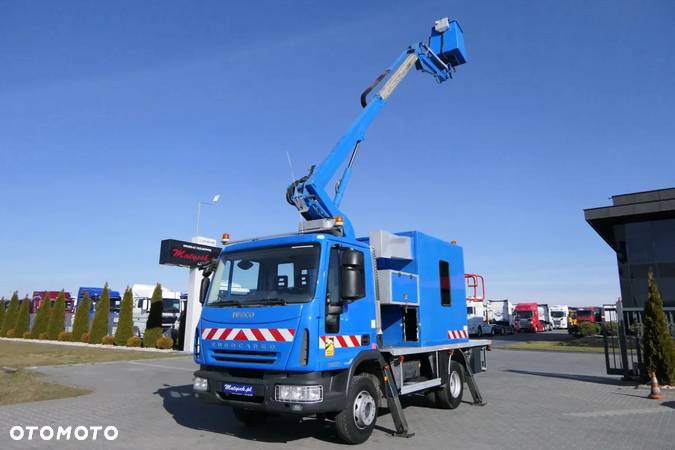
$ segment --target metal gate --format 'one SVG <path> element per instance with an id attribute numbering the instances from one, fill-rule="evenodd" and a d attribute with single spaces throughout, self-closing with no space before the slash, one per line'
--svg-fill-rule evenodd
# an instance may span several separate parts
<path id="1" fill-rule="evenodd" d="M 605 311 L 605 322 L 603 322 L 603 332 L 605 352 L 606 370 L 608 374 L 615 375 L 621 375 L 626 379 L 644 378 L 645 376 L 642 362 L 642 351 L 641 347 L 642 335 L 642 329 L 641 324 L 628 324 L 623 312 L 620 300 L 615 311 Z"/>

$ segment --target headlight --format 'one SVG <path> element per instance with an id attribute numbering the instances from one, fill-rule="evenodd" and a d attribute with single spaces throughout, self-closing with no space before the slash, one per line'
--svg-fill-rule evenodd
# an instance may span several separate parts
<path id="1" fill-rule="evenodd" d="M 275 400 L 280 402 L 293 403 L 317 403 L 323 401 L 323 389 L 321 385 L 313 386 L 281 385 L 277 385 L 275 388 Z"/>
<path id="2" fill-rule="evenodd" d="M 199 377 L 195 377 L 193 383 L 193 388 L 195 391 L 204 392 L 208 391 L 208 380 L 204 378 Z"/>

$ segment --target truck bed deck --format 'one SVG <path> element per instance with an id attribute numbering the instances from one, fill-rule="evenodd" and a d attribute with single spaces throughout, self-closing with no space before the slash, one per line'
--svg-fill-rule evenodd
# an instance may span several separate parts
<path id="1" fill-rule="evenodd" d="M 444 344 L 433 346 L 424 346 L 422 347 L 418 346 L 396 347 L 385 347 L 381 348 L 381 352 L 388 353 L 394 356 L 398 356 L 410 354 L 424 353 L 444 350 L 459 349 L 463 349 L 477 347 L 481 347 L 491 345 L 492 340 L 469 340 L 469 342 L 448 344 Z"/>

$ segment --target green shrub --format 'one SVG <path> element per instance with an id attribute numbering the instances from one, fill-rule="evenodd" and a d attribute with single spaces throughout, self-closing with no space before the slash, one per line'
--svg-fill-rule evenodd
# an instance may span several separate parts
<path id="1" fill-rule="evenodd" d="M 651 269 L 648 274 L 648 299 L 644 311 L 644 333 L 643 337 L 644 359 L 644 365 L 648 374 L 654 373 L 661 384 L 671 385 L 675 384 L 675 346 L 669 331 L 660 292 Z"/>
<path id="2" fill-rule="evenodd" d="M 50 340 L 57 340 L 60 332 L 64 331 L 65 327 L 65 295 L 63 290 L 61 290 L 54 305 L 50 314 L 47 332 Z"/>
<path id="3" fill-rule="evenodd" d="M 96 302 L 95 307 L 95 312 L 90 331 L 90 343 L 100 343 L 103 337 L 108 335 L 110 307 L 109 290 L 107 283 L 106 283 L 103 289 L 103 291 L 100 297 Z"/>
<path id="4" fill-rule="evenodd" d="M 104 336 L 101 341 L 102 344 L 105 345 L 114 345 L 115 341 L 115 338 L 112 336 L 107 335 L 109 336 Z"/>
<path id="5" fill-rule="evenodd" d="M 158 283 L 155 288 L 152 296 L 149 314 L 146 325 L 146 329 L 143 338 L 143 343 L 144 347 L 155 347 L 155 343 L 162 335 L 162 315 L 163 311 L 162 292 L 161 285 Z"/>
<path id="6" fill-rule="evenodd" d="M 14 338 L 15 336 L 15 329 L 11 328 L 13 329 L 8 330 L 6 334 L 6 337 L 10 338 Z"/>
<path id="7" fill-rule="evenodd" d="M 121 302 L 119 318 L 114 338 L 116 346 L 124 346 L 133 334 L 133 295 L 131 290 L 128 286 L 124 294 L 122 302 Z"/>
<path id="8" fill-rule="evenodd" d="M 90 341 L 90 335 L 87 331 L 80 336 L 80 342 L 87 343 L 91 342 Z"/>
<path id="9" fill-rule="evenodd" d="M 142 343 L 142 341 L 140 337 L 136 336 L 133 336 L 129 338 L 126 343 L 126 346 L 131 347 L 140 347 Z"/>
<path id="10" fill-rule="evenodd" d="M 27 331 L 25 333 L 24 331 L 23 338 L 26 339 L 30 339 L 31 337 L 31 332 Z"/>
<path id="11" fill-rule="evenodd" d="M 172 338 L 168 336 L 163 336 L 158 339 L 157 339 L 155 344 L 156 348 L 161 349 L 167 350 L 173 348 L 173 343 L 174 343 Z"/>
<path id="12" fill-rule="evenodd" d="M 49 301 L 47 300 L 42 302 L 42 303 L 36 314 L 31 332 L 31 337 L 34 339 L 38 339 L 42 333 L 47 332 L 51 306 Z"/>
<path id="13" fill-rule="evenodd" d="M 605 333 L 609 336 L 617 336 L 618 334 L 618 326 L 617 322 L 605 322 L 603 326 Z"/>
<path id="14" fill-rule="evenodd" d="M 598 328 L 596 324 L 592 322 L 584 321 L 579 326 L 579 331 L 582 337 L 583 336 L 592 336 L 598 333 Z"/>
<path id="15" fill-rule="evenodd" d="M 17 318 L 19 307 L 18 293 L 14 292 L 13 294 L 5 315 L 4 321 L 0 330 L 0 337 L 6 337 L 8 331 L 15 326 Z"/>
<path id="16" fill-rule="evenodd" d="M 74 318 L 72 332 L 72 336 L 73 340 L 81 340 L 83 334 L 88 333 L 89 329 L 89 317 L 91 306 L 91 300 L 88 292 L 85 292 L 81 301 L 79 301 L 77 307 Z"/>
<path id="17" fill-rule="evenodd" d="M 24 333 L 29 330 L 30 316 L 30 301 L 27 295 L 21 303 L 14 328 L 16 338 L 17 337 L 23 337 Z"/>
<path id="18" fill-rule="evenodd" d="M 63 342 L 72 341 L 72 333 L 70 332 L 63 331 L 58 334 L 57 340 Z"/>
<path id="19" fill-rule="evenodd" d="M 38 339 L 43 340 L 48 340 L 48 333 L 46 331 L 39 334 Z"/>

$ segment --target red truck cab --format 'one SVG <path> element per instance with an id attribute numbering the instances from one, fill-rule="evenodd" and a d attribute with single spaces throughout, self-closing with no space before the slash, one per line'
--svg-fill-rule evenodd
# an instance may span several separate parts
<path id="1" fill-rule="evenodd" d="M 577 323 L 578 327 L 582 322 L 601 323 L 601 308 L 597 307 L 582 307 L 578 309 L 576 315 Z"/>
<path id="2" fill-rule="evenodd" d="M 520 303 L 515 306 L 514 315 L 515 313 L 514 328 L 516 332 L 528 331 L 535 332 L 544 332 L 544 325 L 539 318 L 538 307 L 538 302 L 533 302 L 531 303 Z"/>
<path id="3" fill-rule="evenodd" d="M 30 305 L 30 313 L 36 313 L 41 306 L 45 300 L 50 300 L 52 308 L 61 291 L 34 291 Z M 73 314 L 74 310 L 74 302 L 69 292 L 64 292 L 65 300 L 65 312 Z"/>

